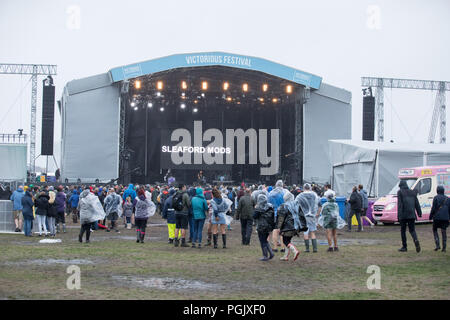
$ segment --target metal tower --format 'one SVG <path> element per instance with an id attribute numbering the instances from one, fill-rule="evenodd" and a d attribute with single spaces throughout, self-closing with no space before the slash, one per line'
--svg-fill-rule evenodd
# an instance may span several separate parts
<path id="1" fill-rule="evenodd" d="M 417 80 L 405 79 L 381 78 L 367 77 L 361 77 L 361 86 L 370 87 L 376 87 L 376 115 L 377 139 L 379 141 L 384 141 L 384 95 L 383 88 L 396 88 L 407 89 L 430 90 L 434 90 L 438 91 L 435 102 L 432 120 L 428 140 L 429 143 L 434 143 L 435 135 L 438 122 L 439 122 L 440 132 L 440 143 L 446 143 L 446 99 L 445 92 L 450 90 L 450 82 L 442 81 Z"/>
<path id="2" fill-rule="evenodd" d="M 35 163 L 36 157 L 35 153 L 36 145 L 36 117 L 37 95 L 37 79 L 38 75 L 43 75 L 48 76 L 57 74 L 57 66 L 55 65 L 22 64 L 6 64 L 0 63 L 0 74 L 31 75 L 32 82 L 31 105 L 31 114 L 30 137 L 30 174 L 34 176 L 35 172 Z"/>

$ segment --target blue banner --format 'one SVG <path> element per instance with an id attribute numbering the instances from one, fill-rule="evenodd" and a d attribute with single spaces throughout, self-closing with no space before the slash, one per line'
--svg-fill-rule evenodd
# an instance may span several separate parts
<path id="1" fill-rule="evenodd" d="M 238 68 L 263 72 L 267 74 L 287 80 L 315 89 L 319 89 L 321 84 L 322 78 L 312 74 L 263 59 L 249 56 L 245 56 L 220 52 L 210 52 L 206 53 L 201 53 L 179 54 L 159 58 L 115 68 L 110 70 L 111 76 L 114 82 L 120 81 L 145 75 L 177 68 L 212 66 L 222 66 Z"/>

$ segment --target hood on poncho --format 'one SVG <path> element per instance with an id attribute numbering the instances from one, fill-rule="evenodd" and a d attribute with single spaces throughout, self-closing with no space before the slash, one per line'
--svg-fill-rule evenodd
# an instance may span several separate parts
<path id="1" fill-rule="evenodd" d="M 301 209 L 305 216 L 310 215 L 315 215 L 315 214 L 318 208 L 317 200 L 317 196 L 314 192 L 310 191 L 306 191 L 302 193 L 301 193 L 297 196 L 295 200 L 299 205 Z"/>
<path id="2" fill-rule="evenodd" d="M 84 198 L 88 196 L 90 194 L 90 190 L 86 189 L 85 191 L 84 189 L 80 195 L 80 198 Z"/>
<path id="3" fill-rule="evenodd" d="M 283 195 L 283 199 L 285 203 L 291 201 L 295 200 L 295 199 L 294 195 L 290 192 L 285 192 L 284 197 Z"/>
<path id="4" fill-rule="evenodd" d="M 259 194 L 257 198 L 257 202 L 256 207 L 261 210 L 266 211 L 270 208 L 273 206 L 269 203 L 268 204 L 268 199 L 266 195 L 262 194 Z"/>
<path id="5" fill-rule="evenodd" d="M 203 189 L 201 188 L 197 188 L 196 191 L 196 196 L 199 197 L 204 198 L 203 191 Z"/>
<path id="6" fill-rule="evenodd" d="M 275 185 L 275 188 L 283 188 L 283 181 L 282 180 L 278 180 Z"/>
<path id="7" fill-rule="evenodd" d="M 437 188 L 437 194 L 441 194 L 444 195 L 445 191 L 445 189 L 443 185 L 438 185 Z"/>

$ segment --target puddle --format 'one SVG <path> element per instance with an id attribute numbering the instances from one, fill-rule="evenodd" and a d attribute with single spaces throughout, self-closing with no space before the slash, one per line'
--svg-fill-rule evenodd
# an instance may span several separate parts
<path id="1" fill-rule="evenodd" d="M 221 286 L 216 284 L 207 283 L 199 281 L 193 280 L 189 280 L 170 278 L 164 278 L 150 277 L 146 278 L 142 277 L 126 276 L 112 276 L 113 279 L 120 283 L 124 284 L 128 284 L 133 286 L 137 286 L 145 288 L 152 288 L 170 290 L 190 290 L 194 289 L 199 290 L 216 290 L 221 288 Z"/>
<path id="2" fill-rule="evenodd" d="M 94 264 L 94 262 L 90 260 L 82 259 L 74 259 L 70 260 L 60 259 L 35 259 L 37 260 L 32 260 L 13 262 L 7 262 L 4 264 L 9 265 L 39 265 L 43 266 L 54 265 L 75 265 L 90 264 Z"/>
<path id="3" fill-rule="evenodd" d="M 93 237 L 91 234 L 90 241 L 91 242 L 99 241 L 114 240 L 132 240 L 136 241 L 136 236 L 122 236 L 118 235 L 104 236 Z M 146 237 L 145 240 L 150 241 L 154 240 L 157 241 L 163 239 L 160 237 Z M 77 238 L 73 238 L 73 241 L 78 241 L 78 236 Z M 85 241 L 85 237 L 83 237 L 83 242 Z"/>
<path id="4" fill-rule="evenodd" d="M 385 243 L 385 241 L 384 240 L 370 239 L 343 239 L 338 237 L 337 239 L 338 243 L 339 246 L 354 245 L 377 245 Z M 319 245 L 328 246 L 328 243 L 326 239 L 322 240 L 318 239 L 318 243 Z M 304 241 L 294 241 L 294 243 L 298 245 L 302 245 Z"/>

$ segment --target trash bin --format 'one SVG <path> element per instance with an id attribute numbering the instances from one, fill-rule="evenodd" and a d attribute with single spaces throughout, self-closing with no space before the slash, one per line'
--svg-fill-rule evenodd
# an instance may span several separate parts
<path id="1" fill-rule="evenodd" d="M 347 210 L 345 202 L 346 201 L 346 197 L 336 197 L 336 201 L 339 207 L 339 213 L 342 219 L 346 220 L 347 213 L 346 212 Z"/>

